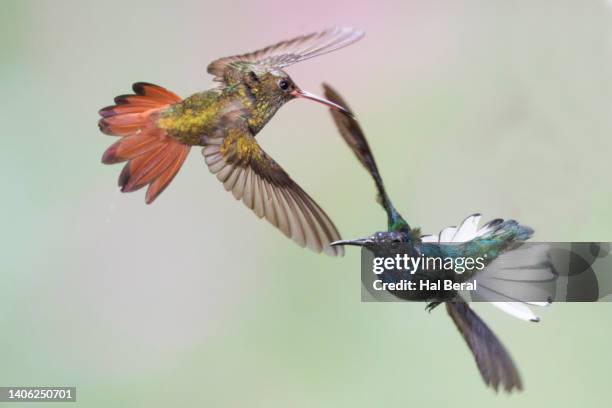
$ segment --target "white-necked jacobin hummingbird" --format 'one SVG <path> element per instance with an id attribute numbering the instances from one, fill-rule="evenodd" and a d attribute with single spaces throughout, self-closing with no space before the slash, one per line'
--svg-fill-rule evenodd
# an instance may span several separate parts
<path id="1" fill-rule="evenodd" d="M 413 253 L 424 256 L 463 257 L 474 257 L 486 254 L 489 263 L 508 255 L 514 246 L 530 238 L 534 230 L 511 220 L 495 219 L 479 228 L 480 214 L 469 215 L 458 227 L 449 227 L 444 229 L 436 236 L 421 234 L 419 229 L 411 228 L 391 203 L 366 138 L 358 122 L 351 116 L 338 114 L 331 111 L 334 121 L 340 133 L 364 167 L 368 170 L 375 182 L 378 193 L 378 200 L 387 213 L 388 223 L 387 230 L 362 239 L 338 241 L 331 245 L 355 245 L 369 248 L 378 247 L 383 244 L 409 243 Z M 408 291 L 391 293 L 405 300 L 426 300 L 430 302 L 426 309 L 430 311 L 441 303 L 445 303 L 447 312 L 464 338 L 473 355 L 484 382 L 497 390 L 500 385 L 509 392 L 515 389 L 522 390 L 522 382 L 518 371 L 509 354 L 495 335 L 483 321 L 455 291 L 444 291 L 426 294 Z M 540 320 L 526 304 L 544 306 L 549 302 L 521 302 L 509 301 L 492 303 L 510 314 L 521 319 L 536 322 Z M 333 88 L 324 83 L 325 95 L 327 99 L 348 109 L 348 105 Z M 518 262 L 527 262 L 530 268 L 548 268 L 541 259 L 547 255 L 540 251 L 537 255 L 538 259 L 520 260 Z M 400 278 L 413 279 L 418 275 L 404 274 Z M 521 264 L 515 266 L 524 270 L 525 265 Z"/>

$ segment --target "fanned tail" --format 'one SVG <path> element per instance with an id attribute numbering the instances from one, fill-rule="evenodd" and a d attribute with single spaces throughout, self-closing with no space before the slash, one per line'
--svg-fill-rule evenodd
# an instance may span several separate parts
<path id="1" fill-rule="evenodd" d="M 164 130 L 157 127 L 155 122 L 159 111 L 164 108 L 181 100 L 177 95 L 161 87 L 143 82 L 133 84 L 134 95 L 122 95 L 115 98 L 115 105 L 105 107 L 99 111 L 100 116 L 99 125 L 101 131 L 110 135 L 120 136 L 122 138 L 109 147 L 102 156 L 102 163 L 111 164 L 127 161 L 119 177 L 118 183 L 122 192 L 128 192 L 135 191 L 149 184 L 145 200 L 148 205 L 164 190 L 178 172 L 190 150 L 190 146 L 182 144 L 168 136 Z"/>

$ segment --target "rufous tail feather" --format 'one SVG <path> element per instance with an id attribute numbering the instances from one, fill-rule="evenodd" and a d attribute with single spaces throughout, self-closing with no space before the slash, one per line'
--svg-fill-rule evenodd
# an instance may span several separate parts
<path id="1" fill-rule="evenodd" d="M 111 164 L 127 161 L 119 177 L 118 183 L 122 192 L 131 192 L 148 185 L 145 201 L 149 204 L 164 190 L 178 172 L 190 150 L 190 146 L 182 144 L 169 136 L 164 130 L 157 127 L 156 122 L 159 111 L 174 103 L 180 102 L 181 98 L 175 94 L 161 87 L 143 82 L 133 84 L 134 95 L 122 95 L 115 98 L 115 105 L 105 107 L 99 111 L 100 116 L 99 125 L 101 131 L 107 134 L 122 137 L 107 149 L 102 156 L 102 163 Z"/>

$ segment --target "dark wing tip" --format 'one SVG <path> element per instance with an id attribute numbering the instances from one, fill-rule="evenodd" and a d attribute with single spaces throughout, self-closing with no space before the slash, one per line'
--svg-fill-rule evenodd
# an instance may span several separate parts
<path id="1" fill-rule="evenodd" d="M 114 98 L 114 101 L 116 105 L 122 105 L 130 103 L 128 98 L 134 96 L 133 94 L 121 94 L 123 95 L 119 95 Z"/>
<path id="2" fill-rule="evenodd" d="M 116 142 L 104 151 L 101 161 L 104 164 L 113 164 L 125 161 L 125 159 L 123 159 L 117 156 L 117 150 L 119 146 L 119 142 Z"/>
<path id="3" fill-rule="evenodd" d="M 133 90 L 136 95 L 144 96 L 145 94 L 145 89 L 148 87 L 157 87 L 156 85 L 146 82 L 137 82 L 132 85 Z"/>
<path id="4" fill-rule="evenodd" d="M 328 83 L 324 82 L 323 81 L 322 86 L 324 90 L 324 94 L 327 99 L 343 107 L 347 110 L 352 112 L 350 108 L 344 99 L 340 96 L 339 92 Z"/>
<path id="5" fill-rule="evenodd" d="M 98 120 L 98 124 L 99 130 L 105 134 L 112 135 L 112 133 L 110 132 L 108 123 L 103 119 Z"/>
<path id="6" fill-rule="evenodd" d="M 511 358 L 502 344 L 491 330 L 465 302 L 446 302 L 447 311 L 472 352 L 478 368 L 486 385 L 490 386 L 497 392 L 501 384 L 508 394 L 515 389 L 521 391 L 523 387 L 520 376 Z"/>
<path id="7" fill-rule="evenodd" d="M 98 112 L 101 117 L 104 118 L 108 117 L 115 116 L 115 110 L 114 112 L 115 105 L 111 105 L 100 109 Z"/>
<path id="8" fill-rule="evenodd" d="M 125 190 L 126 186 L 130 179 L 131 175 L 131 173 L 129 167 L 129 163 L 126 163 L 121 172 L 118 179 L 118 186 L 120 187 L 122 192 L 126 192 Z"/>

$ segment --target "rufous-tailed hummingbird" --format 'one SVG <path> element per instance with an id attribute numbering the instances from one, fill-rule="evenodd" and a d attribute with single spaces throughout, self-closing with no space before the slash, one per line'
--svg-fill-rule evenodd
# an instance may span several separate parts
<path id="1" fill-rule="evenodd" d="M 350 28 L 335 28 L 277 43 L 254 52 L 217 59 L 208 65 L 207 71 L 220 83 L 219 87 L 195 94 L 185 99 L 159 86 L 141 82 L 133 85 L 134 94 L 115 97 L 115 105 L 100 109 L 99 126 L 103 133 L 122 137 L 106 150 L 102 158 L 102 163 L 111 164 L 127 161 L 119 177 L 119 184 L 122 192 L 131 192 L 148 185 L 145 203 L 150 204 L 167 186 L 179 170 L 192 146 L 203 146 L 203 154 L 209 169 L 237 199 L 241 199 L 260 218 L 265 218 L 302 247 L 306 246 L 315 251 L 335 255 L 343 254 L 343 248 L 330 246 L 330 242 L 341 239 L 337 229 L 325 213 L 257 143 L 255 137 L 281 106 L 295 98 L 311 99 L 346 113 L 344 108 L 300 89 L 283 69 L 290 65 L 343 48 L 362 38 L 364 32 Z"/>

